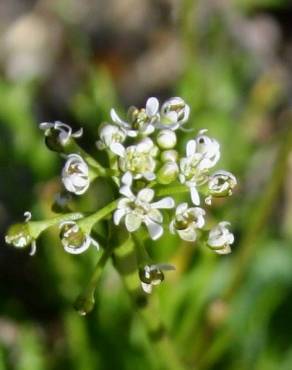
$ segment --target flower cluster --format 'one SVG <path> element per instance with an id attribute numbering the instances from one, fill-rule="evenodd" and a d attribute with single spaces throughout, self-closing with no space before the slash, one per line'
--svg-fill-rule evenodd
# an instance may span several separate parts
<path id="1" fill-rule="evenodd" d="M 179 151 L 177 130 L 186 131 L 185 127 L 190 115 L 190 108 L 181 97 L 170 98 L 161 105 L 156 98 L 152 97 L 147 100 L 145 108 L 131 107 L 128 111 L 126 118 L 121 118 L 113 108 L 110 113 L 111 122 L 102 123 L 99 129 L 99 137 L 96 143 L 97 149 L 106 152 L 108 159 L 108 168 L 102 167 L 98 161 L 78 146 L 75 139 L 82 135 L 82 129 L 73 133 L 72 128 L 62 122 L 48 123 L 41 123 L 40 128 L 45 131 L 46 142 L 50 149 L 60 152 L 65 159 L 61 177 L 65 192 L 78 196 L 85 194 L 96 177 L 102 176 L 113 182 L 117 188 L 118 197 L 111 204 L 89 216 L 69 214 L 54 218 L 61 229 L 60 238 L 65 250 L 70 253 L 77 254 L 84 252 L 92 244 L 99 247 L 99 243 L 91 235 L 92 227 L 101 219 L 112 214 L 111 219 L 114 225 L 121 227 L 131 234 L 144 227 L 152 240 L 157 240 L 167 231 L 176 235 L 185 242 L 205 244 L 217 254 L 229 254 L 235 237 L 229 230 L 229 223 L 225 221 L 213 226 L 206 218 L 207 211 L 202 207 L 211 205 L 214 198 L 230 196 L 237 183 L 235 176 L 224 170 L 213 170 L 220 158 L 220 146 L 217 140 L 209 136 L 207 130 L 202 129 L 187 142 L 184 151 Z M 140 269 L 139 274 L 143 290 L 148 293 L 152 291 L 152 287 L 160 283 L 164 277 L 163 270 L 170 270 L 169 265 L 145 263 Z M 6 242 L 22 248 L 35 241 L 35 237 L 31 237 L 26 222 L 25 227 L 18 226 L 18 234 L 11 228 L 6 238 Z M 176 201 L 176 194 L 187 193 L 188 201 L 180 203 Z"/>

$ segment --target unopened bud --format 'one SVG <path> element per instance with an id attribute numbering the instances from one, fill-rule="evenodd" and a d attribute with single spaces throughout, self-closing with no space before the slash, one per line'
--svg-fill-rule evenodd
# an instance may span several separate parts
<path id="1" fill-rule="evenodd" d="M 169 184 L 175 180 L 177 178 L 179 171 L 178 165 L 174 162 L 166 162 L 166 163 L 162 165 L 162 166 L 159 170 L 157 175 L 157 179 L 158 183 L 163 184 Z"/>
<path id="2" fill-rule="evenodd" d="M 5 237 L 6 244 L 10 244 L 18 248 L 24 248 L 28 246 L 32 243 L 33 239 L 30 233 L 29 226 L 27 223 L 17 223 L 19 224 L 12 225 L 9 229 Z"/>
<path id="3" fill-rule="evenodd" d="M 167 151 L 163 151 L 161 155 L 161 160 L 164 162 L 177 162 L 178 158 L 178 152 L 175 150 L 165 150 Z"/>
<path id="4" fill-rule="evenodd" d="M 161 130 L 158 134 L 157 139 L 157 143 L 161 149 L 170 149 L 174 147 L 176 145 L 177 141 L 176 135 L 175 132 L 169 129 L 164 129 L 166 130 Z"/>
<path id="5" fill-rule="evenodd" d="M 209 180 L 208 185 L 209 194 L 213 196 L 214 197 L 223 197 L 232 195 L 232 191 L 235 186 L 237 185 L 237 181 L 234 175 L 227 171 L 221 170 L 216 172 L 211 176 Z"/>
<path id="6" fill-rule="evenodd" d="M 91 238 L 88 234 L 84 233 L 77 223 L 73 221 L 66 221 L 60 225 L 61 230 L 60 233 L 60 238 L 66 252 L 73 254 L 78 254 L 82 253 L 88 249 L 93 242 L 98 248 L 98 243 Z"/>

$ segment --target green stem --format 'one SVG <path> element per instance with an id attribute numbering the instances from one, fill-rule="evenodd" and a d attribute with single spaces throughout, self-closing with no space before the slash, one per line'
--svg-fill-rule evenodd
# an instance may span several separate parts
<path id="1" fill-rule="evenodd" d="M 157 302 L 153 295 L 150 299 L 142 290 L 140 286 L 140 281 L 138 277 L 138 270 L 136 254 L 133 240 L 130 238 L 120 246 L 114 250 L 113 257 L 114 264 L 122 279 L 132 301 L 144 323 L 152 344 L 157 352 L 158 358 L 162 361 L 164 361 L 163 368 L 166 368 L 170 370 L 186 370 L 176 352 L 176 349 L 168 335 L 166 328 L 160 319 L 159 311 Z"/>
<path id="2" fill-rule="evenodd" d="M 112 253 L 112 249 L 108 247 L 104 249 L 100 258 L 97 263 L 93 273 L 83 293 L 78 296 L 74 305 L 75 309 L 82 315 L 86 315 L 93 309 L 95 302 L 94 294 L 98 283 L 105 265 Z"/>
<path id="3" fill-rule="evenodd" d="M 87 163 L 92 170 L 97 173 L 98 176 L 104 177 L 111 176 L 113 175 L 113 171 L 111 169 L 107 169 L 102 166 L 90 155 L 77 144 L 76 141 L 71 138 L 70 143 L 64 147 L 64 153 L 67 154 L 75 153 L 80 155 Z"/>
<path id="4" fill-rule="evenodd" d="M 156 191 L 156 195 L 159 196 L 171 195 L 187 193 L 190 191 L 188 187 L 184 185 L 178 185 L 174 186 L 165 186 L 162 188 L 157 188 Z"/>
<path id="5" fill-rule="evenodd" d="M 99 221 L 105 217 L 110 213 L 116 209 L 118 201 L 118 199 L 113 201 L 103 208 L 92 214 L 79 220 L 78 223 L 79 226 L 84 232 L 89 234 L 94 225 Z"/>
<path id="6" fill-rule="evenodd" d="M 40 234 L 46 229 L 57 224 L 59 224 L 66 221 L 74 221 L 79 219 L 83 217 L 83 215 L 84 214 L 75 212 L 76 213 L 69 213 L 60 215 L 50 219 L 39 221 L 29 221 L 28 224 L 31 236 L 34 238 L 32 239 L 37 239 Z"/>

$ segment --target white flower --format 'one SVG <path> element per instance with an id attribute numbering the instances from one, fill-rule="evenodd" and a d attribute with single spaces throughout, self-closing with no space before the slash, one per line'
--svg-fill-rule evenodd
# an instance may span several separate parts
<path id="1" fill-rule="evenodd" d="M 205 175 L 205 171 L 199 170 L 198 166 L 202 158 L 202 154 L 197 152 L 196 149 L 197 145 L 195 140 L 191 140 L 187 142 L 186 151 L 186 157 L 181 158 L 180 163 L 180 173 L 179 178 L 181 183 L 186 184 L 190 189 L 192 202 L 196 205 L 200 205 L 200 199 L 199 194 L 197 190 L 197 186 L 202 183 L 204 183 L 207 179 Z"/>
<path id="2" fill-rule="evenodd" d="M 181 97 L 174 97 L 169 99 L 162 105 L 161 110 L 161 120 L 157 127 L 164 128 L 168 128 L 172 130 L 175 130 L 179 128 L 188 120 L 190 112 L 190 108 Z"/>
<path id="3" fill-rule="evenodd" d="M 124 129 L 129 137 L 135 137 L 139 135 L 147 136 L 154 132 L 155 128 L 154 125 L 159 119 L 159 103 L 157 99 L 152 97 L 147 100 L 145 109 L 138 109 L 134 107 L 129 109 L 128 113 L 129 117 L 129 122 L 122 120 L 118 115 L 114 109 L 111 109 L 111 117 L 113 122 Z"/>
<path id="4" fill-rule="evenodd" d="M 215 197 L 221 197 L 228 196 L 232 195 L 232 191 L 235 186 L 237 185 L 237 181 L 234 175 L 231 173 L 227 171 L 223 170 L 219 170 L 212 174 L 208 182 L 208 189 L 210 194 Z"/>
<path id="5" fill-rule="evenodd" d="M 87 165 L 80 155 L 74 154 L 70 154 L 67 158 L 65 165 L 62 171 L 62 181 L 67 191 L 74 193 L 78 195 L 85 193 L 88 188 L 90 183 L 89 176 L 89 170 Z"/>
<path id="6" fill-rule="evenodd" d="M 154 240 L 158 239 L 163 233 L 163 228 L 161 225 L 163 217 L 159 209 L 169 209 L 174 207 L 174 200 L 170 197 L 166 197 L 156 202 L 151 203 L 154 197 L 154 189 L 146 188 L 139 191 L 137 195 L 134 195 L 129 185 L 121 186 L 120 193 L 125 196 L 119 200 L 117 209 L 114 213 L 113 217 L 115 225 L 119 225 L 123 218 L 126 227 L 129 232 L 133 232 L 139 229 L 143 222 L 146 226 L 151 238 Z"/>
<path id="7" fill-rule="evenodd" d="M 197 229 L 201 229 L 205 225 L 205 221 L 204 216 L 205 216 L 205 212 L 202 208 L 196 207 L 189 208 L 187 203 L 180 203 L 176 209 L 175 218 L 171 221 L 170 226 L 170 230 L 173 234 L 177 233 L 180 237 L 182 239 L 189 242 L 194 242 L 197 237 Z"/>
<path id="8" fill-rule="evenodd" d="M 138 179 L 144 177 L 146 180 L 151 181 L 155 179 L 154 171 L 156 166 L 156 160 L 154 159 L 157 154 L 157 147 L 153 145 L 153 141 L 149 138 L 145 138 L 138 143 L 139 144 L 129 146 L 126 148 L 121 144 L 115 143 L 117 144 L 112 145 L 112 149 L 116 154 L 120 156 L 119 162 L 119 166 L 122 172 L 130 172 L 134 178 L 134 179 Z"/>
<path id="9" fill-rule="evenodd" d="M 171 149 L 176 145 L 177 141 L 176 135 L 172 130 L 168 129 L 164 129 L 159 132 L 157 136 L 157 143 L 161 149 Z"/>
<path id="10" fill-rule="evenodd" d="M 60 232 L 60 237 L 65 251 L 71 254 L 81 254 L 89 248 L 91 244 L 95 245 L 98 250 L 99 248 L 99 244 L 87 234 L 84 233 L 79 226 L 75 221 L 66 221 L 60 224 Z"/>
<path id="11" fill-rule="evenodd" d="M 216 253 L 219 254 L 227 254 L 231 252 L 231 248 L 230 245 L 234 243 L 234 235 L 228 230 L 227 226 L 231 225 L 230 224 L 229 222 L 224 221 L 222 222 L 221 222 L 210 230 L 208 239 L 207 243 L 210 248 Z"/>
<path id="12" fill-rule="evenodd" d="M 220 147 L 218 142 L 214 139 L 212 139 L 205 135 L 206 130 L 201 130 L 195 140 L 191 140 L 187 142 L 186 151 L 186 157 L 183 157 L 180 161 L 180 173 L 179 178 L 181 183 L 185 183 L 190 189 L 192 202 L 196 205 L 200 205 L 200 198 L 196 187 L 202 185 L 208 180 L 207 174 L 208 170 L 216 164 L 220 157 Z"/>
<path id="13" fill-rule="evenodd" d="M 218 161 L 220 158 L 220 146 L 218 142 L 216 140 L 205 135 L 206 129 L 202 130 L 201 130 L 195 140 L 196 142 L 196 152 L 202 154 L 202 157 L 199 164 L 198 165 L 198 169 L 202 170 L 209 169 L 215 166 Z"/>
<path id="14" fill-rule="evenodd" d="M 150 265 L 146 265 L 139 269 L 139 275 L 141 282 L 141 286 L 144 291 L 149 295 L 152 291 L 153 286 L 156 286 L 160 284 L 164 279 L 164 275 L 163 270 L 168 271 L 175 270 L 175 267 L 173 265 L 165 264 L 154 264 Z"/>
<path id="15" fill-rule="evenodd" d="M 48 135 L 54 134 L 54 130 L 57 133 L 58 137 L 58 139 L 61 145 L 66 145 L 69 140 L 71 137 L 76 138 L 77 138 L 81 137 L 83 133 L 83 129 L 82 128 L 74 133 L 72 133 L 72 129 L 70 126 L 59 121 L 57 121 L 53 123 L 47 122 L 40 123 L 39 127 L 40 127 L 41 130 L 44 130 L 45 136 L 50 136 Z"/>
<path id="16" fill-rule="evenodd" d="M 103 149 L 107 148 L 111 149 L 112 146 L 116 143 L 122 143 L 124 142 L 126 138 L 126 134 L 124 130 L 114 125 L 109 124 L 105 124 L 100 128 L 99 133 L 100 140 L 98 141 L 97 142 L 97 147 L 102 150 Z"/>

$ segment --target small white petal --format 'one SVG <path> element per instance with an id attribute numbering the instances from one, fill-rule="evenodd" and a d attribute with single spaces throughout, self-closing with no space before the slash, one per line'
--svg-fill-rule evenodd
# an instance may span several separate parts
<path id="1" fill-rule="evenodd" d="M 77 138 L 81 137 L 83 134 L 83 128 L 80 128 L 79 130 L 72 134 L 72 137 Z"/>
<path id="2" fill-rule="evenodd" d="M 169 229 L 172 234 L 175 234 L 176 233 L 175 222 L 176 221 L 172 220 L 169 225 Z"/>
<path id="3" fill-rule="evenodd" d="M 122 218 L 125 216 L 126 212 L 124 209 L 118 209 L 114 212 L 113 216 L 113 220 L 115 225 L 119 225 Z"/>
<path id="4" fill-rule="evenodd" d="M 124 123 L 120 118 L 116 112 L 115 109 L 112 108 L 110 112 L 111 117 L 112 121 L 119 125 L 123 125 Z"/>
<path id="5" fill-rule="evenodd" d="M 196 147 L 197 145 L 195 140 L 191 140 L 189 141 L 188 142 L 186 148 L 186 153 L 187 157 L 189 157 L 195 154 L 196 152 Z"/>
<path id="6" fill-rule="evenodd" d="M 224 248 L 214 250 L 215 253 L 218 254 L 223 255 L 230 254 L 231 252 L 231 248 L 229 244 L 228 244 L 224 246 Z"/>
<path id="7" fill-rule="evenodd" d="M 131 173 L 130 172 L 126 172 L 122 177 L 121 182 L 129 187 L 131 187 L 133 181 L 133 177 Z"/>
<path id="8" fill-rule="evenodd" d="M 36 253 L 37 248 L 36 245 L 36 241 L 34 240 L 32 240 L 31 245 L 31 250 L 29 254 L 31 256 L 35 255 Z"/>
<path id="9" fill-rule="evenodd" d="M 72 247 L 68 245 L 64 246 L 64 250 L 69 253 L 72 254 L 80 254 L 87 250 L 89 247 L 91 243 L 91 242 L 90 238 L 87 238 L 81 246 L 77 248 L 76 247 Z"/>
<path id="10" fill-rule="evenodd" d="M 159 239 L 162 235 L 163 234 L 163 230 L 162 226 L 156 223 L 151 221 L 150 219 L 146 219 L 145 222 L 146 225 L 149 233 L 152 240 L 155 240 Z"/>
<path id="11" fill-rule="evenodd" d="M 126 185 L 124 186 L 122 186 L 119 191 L 120 193 L 121 194 L 130 199 L 134 199 L 135 197 L 130 187 Z"/>
<path id="12" fill-rule="evenodd" d="M 138 136 L 138 132 L 133 130 L 126 130 L 127 136 L 132 137 L 137 137 Z"/>
<path id="13" fill-rule="evenodd" d="M 143 290 L 145 293 L 150 294 L 152 291 L 152 285 L 150 284 L 146 284 L 148 283 L 141 282 L 141 286 Z"/>
<path id="14" fill-rule="evenodd" d="M 190 242 L 194 242 L 196 239 L 196 233 L 195 228 L 191 227 L 188 228 L 183 230 L 177 230 L 178 235 L 179 233 L 180 238 L 186 241 Z"/>
<path id="15" fill-rule="evenodd" d="M 138 152 L 147 153 L 151 151 L 152 148 L 153 150 L 154 145 L 152 140 L 149 138 L 144 138 L 143 140 L 138 143 L 136 147 Z"/>
<path id="16" fill-rule="evenodd" d="M 150 172 L 147 172 L 143 174 L 143 177 L 147 180 L 149 181 L 153 181 L 156 177 L 154 173 Z"/>
<path id="17" fill-rule="evenodd" d="M 185 201 L 184 203 L 179 204 L 176 209 L 176 215 L 180 214 L 187 210 L 188 209 L 188 205 Z"/>
<path id="18" fill-rule="evenodd" d="M 120 143 L 115 142 L 110 145 L 110 150 L 115 154 L 121 157 L 124 157 L 125 153 L 125 149 L 123 145 Z"/>
<path id="19" fill-rule="evenodd" d="M 166 197 L 158 201 L 151 204 L 152 208 L 165 209 L 169 209 L 174 208 L 175 204 L 175 203 L 172 197 Z"/>
<path id="20" fill-rule="evenodd" d="M 147 100 L 146 105 L 146 114 L 150 117 L 155 115 L 158 111 L 159 107 L 159 103 L 158 99 L 154 97 L 151 97 Z"/>
<path id="21" fill-rule="evenodd" d="M 53 123 L 47 122 L 43 122 L 39 124 L 39 128 L 42 130 L 48 130 L 48 129 L 53 127 L 54 125 Z"/>
<path id="22" fill-rule="evenodd" d="M 148 217 L 153 221 L 157 223 L 162 223 L 163 219 L 163 217 L 161 213 L 158 209 L 152 208 L 152 210 L 151 208 L 147 214 Z"/>
<path id="23" fill-rule="evenodd" d="M 170 111 L 166 113 L 165 116 L 170 122 L 171 123 L 175 123 L 176 125 L 178 118 L 178 116 L 176 112 L 174 111 Z M 171 125 L 170 126 L 171 128 Z"/>
<path id="24" fill-rule="evenodd" d="M 196 187 L 195 186 L 191 186 L 193 187 L 190 187 L 191 197 L 193 204 L 198 205 L 200 204 L 200 199 L 199 194 Z"/>
<path id="25" fill-rule="evenodd" d="M 171 264 L 161 263 L 156 265 L 160 270 L 167 271 L 175 271 L 176 269 L 177 268 L 173 265 Z"/>
<path id="26" fill-rule="evenodd" d="M 139 217 L 133 213 L 128 213 L 125 218 L 125 225 L 127 229 L 129 232 L 133 232 L 137 230 L 141 225 L 142 221 L 140 217 Z"/>
<path id="27" fill-rule="evenodd" d="M 149 188 L 145 188 L 145 189 L 140 190 L 137 195 L 137 197 L 140 201 L 148 203 L 150 203 L 154 196 L 154 190 Z"/>

